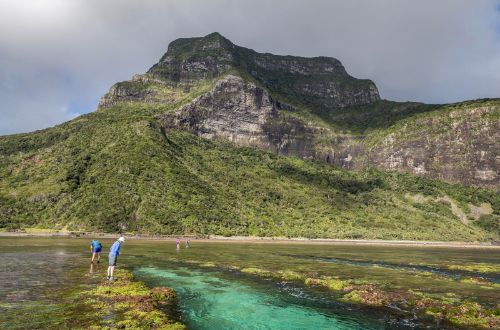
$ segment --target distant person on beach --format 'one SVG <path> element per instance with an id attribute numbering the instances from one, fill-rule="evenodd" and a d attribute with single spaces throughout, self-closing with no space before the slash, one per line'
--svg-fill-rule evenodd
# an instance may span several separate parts
<path id="1" fill-rule="evenodd" d="M 190 246 L 189 240 L 187 239 L 186 238 L 185 244 L 185 248 L 189 248 Z"/>
<path id="2" fill-rule="evenodd" d="M 92 254 L 91 264 L 92 263 L 93 263 L 97 255 L 97 263 L 99 263 L 101 254 L 102 246 L 101 242 L 98 240 L 92 240 L 90 243 L 90 247 Z"/>
<path id="3" fill-rule="evenodd" d="M 123 236 L 119 238 L 118 238 L 112 246 L 111 246 L 109 254 L 109 264 L 107 272 L 107 278 L 110 282 L 114 280 L 114 269 L 116 265 L 118 255 L 119 255 L 121 244 L 125 242 L 125 238 Z"/>
<path id="4" fill-rule="evenodd" d="M 180 248 L 180 240 L 178 237 L 176 240 L 176 250 L 179 250 Z"/>

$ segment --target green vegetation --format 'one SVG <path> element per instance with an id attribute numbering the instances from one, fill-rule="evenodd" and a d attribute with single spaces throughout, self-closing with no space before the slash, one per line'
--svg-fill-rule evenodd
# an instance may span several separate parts
<path id="1" fill-rule="evenodd" d="M 92 329 L 144 329 L 167 330 L 179 330 L 186 329 L 185 326 L 170 319 L 164 311 L 172 309 L 176 298 L 175 293 L 171 288 L 160 287 L 152 289 L 147 288 L 143 282 L 133 281 L 133 277 L 130 272 L 123 270 L 116 270 L 117 279 L 113 282 L 103 282 L 94 289 L 79 294 L 79 296 L 87 306 L 88 309 L 87 314 L 93 314 L 99 316 L 94 323 L 87 328 Z"/>
<path id="2" fill-rule="evenodd" d="M 448 268 L 454 270 L 462 270 L 474 272 L 489 273 L 500 273 L 500 265 L 496 264 L 496 265 L 480 263 L 476 263 L 474 264 L 460 265 L 456 265 L 454 264 L 448 265 Z"/>
<path id="3" fill-rule="evenodd" d="M 313 67 L 311 75 L 280 73 L 279 65 L 272 56 L 235 46 L 218 34 L 212 34 L 204 38 L 181 39 L 172 43 L 167 54 L 178 60 L 205 58 L 209 55 L 224 69 L 205 74 L 201 71 L 191 78 L 179 82 L 178 72 L 163 72 L 177 67 L 160 62 L 149 71 L 145 79 L 119 83 L 116 88 L 125 90 L 127 97 L 111 101 L 110 106 L 49 129 L 29 133 L 0 137 L 0 229 L 15 230 L 30 227 L 66 230 L 120 231 L 168 234 L 202 234 L 326 238 L 487 241 L 500 239 L 500 195 L 492 190 L 454 185 L 406 174 L 388 173 L 369 168 L 358 172 L 341 170 L 321 163 L 281 157 L 261 151 L 239 147 L 220 141 L 209 141 L 185 132 L 162 128 L 158 120 L 160 115 L 179 108 L 210 89 L 216 77 L 233 72 L 270 89 L 274 97 L 295 106 L 296 110 L 282 110 L 287 116 L 301 118 L 319 126 L 331 128 L 333 133 L 324 134 L 315 143 L 329 145 L 332 138 L 346 139 L 359 138 L 369 144 L 404 126 L 407 131 L 414 118 L 435 116 L 462 105 L 451 105 L 444 109 L 420 104 L 380 101 L 371 105 L 332 110 L 320 97 L 313 102 L 287 88 L 288 84 L 329 80 L 346 85 L 372 83 L 349 77 L 336 59 L 286 57 L 282 59 L 306 66 L 333 66 L 336 70 L 316 74 Z M 468 217 L 471 206 L 483 204 L 494 210 L 464 225 L 453 211 L 456 205 Z M 257 65 L 256 55 L 267 65 Z M 424 196 L 423 201 L 415 201 L 412 196 Z M 484 100 L 483 105 L 499 102 Z"/>
<path id="4" fill-rule="evenodd" d="M 422 293 L 410 291 L 392 292 L 388 292 L 382 291 L 375 287 L 370 285 L 365 285 L 348 292 L 341 299 L 342 301 L 373 306 L 396 305 L 409 309 L 417 313 L 422 317 L 428 316 L 440 323 L 446 323 L 461 328 L 480 328 L 484 329 L 497 328 L 500 324 L 500 310 L 496 309 L 488 309 L 475 302 L 457 299 L 451 299 L 447 297 L 431 297 Z"/>
<path id="5" fill-rule="evenodd" d="M 123 229 L 132 232 L 171 234 L 201 234 L 306 237 L 484 241 L 499 238 L 498 232 L 484 227 L 484 220 L 465 225 L 449 211 L 449 204 L 429 202 L 415 203 L 407 194 L 418 194 L 435 198 L 447 196 L 465 208 L 469 204 L 491 203 L 493 210 L 492 218 L 497 220 L 500 210 L 500 196 L 493 191 L 450 184 L 406 174 L 387 173 L 372 169 L 359 172 L 341 170 L 321 163 L 279 156 L 248 148 L 238 148 L 228 143 L 202 139 L 185 132 L 161 129 L 155 115 L 177 108 L 183 101 L 169 106 L 131 102 L 118 104 L 111 108 L 86 115 L 54 128 L 33 133 L 1 137 L 0 179 L 0 227 L 11 229 L 30 227 L 77 230 L 115 231 Z M 191 99 L 193 95 L 184 95 L 184 103 Z"/>
<path id="6" fill-rule="evenodd" d="M 457 118 L 465 117 L 473 113 L 475 108 L 485 107 L 489 107 L 496 110 L 486 112 L 477 119 L 474 126 L 481 127 L 481 124 L 487 121 L 494 123 L 499 120 L 500 110 L 500 99 L 477 99 L 453 104 L 437 105 L 430 105 L 414 103 L 399 103 L 395 102 L 381 101 L 373 105 L 376 114 L 371 120 L 369 114 L 371 106 L 360 106 L 353 113 L 353 118 L 349 115 L 341 117 L 342 121 L 348 123 L 356 120 L 358 111 L 362 113 L 361 125 L 350 125 L 349 127 L 367 134 L 367 144 L 372 146 L 382 138 L 392 133 L 397 140 L 404 141 L 416 138 L 423 132 L 434 137 L 438 137 L 450 132 L 451 125 L 453 121 L 460 122 Z M 457 112 L 461 115 L 450 116 L 450 112 Z M 348 111 L 347 108 L 341 111 Z M 335 118 L 335 114 L 331 117 Z"/>

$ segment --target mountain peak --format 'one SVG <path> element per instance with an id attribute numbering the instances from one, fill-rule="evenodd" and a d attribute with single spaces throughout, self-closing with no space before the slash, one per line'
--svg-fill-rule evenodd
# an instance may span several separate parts
<path id="1" fill-rule="evenodd" d="M 217 40 L 230 42 L 229 39 L 225 38 L 223 35 L 218 32 L 213 32 L 203 37 L 202 38 L 202 39 L 207 40 Z"/>
<path id="2" fill-rule="evenodd" d="M 203 37 L 181 38 L 175 40 L 170 43 L 167 51 L 162 57 L 159 62 L 163 62 L 167 59 L 172 57 L 185 58 L 196 54 L 203 55 L 207 50 L 228 49 L 234 48 L 234 44 L 228 39 L 224 37 L 218 32 L 213 32 Z"/>
<path id="3" fill-rule="evenodd" d="M 278 96 L 283 95 L 286 99 L 295 98 L 298 103 L 302 103 L 305 99 L 312 100 L 312 107 L 329 109 L 354 105 L 371 103 L 380 99 L 376 86 L 372 81 L 365 79 L 358 79 L 349 75 L 340 61 L 331 57 L 319 57 L 309 58 L 294 56 L 284 56 L 267 53 L 259 53 L 253 50 L 235 45 L 217 31 L 203 37 L 187 38 L 178 39 L 170 43 L 168 50 L 154 66 L 147 73 L 156 79 L 160 79 L 175 83 L 188 83 L 199 80 L 212 79 L 231 73 L 249 77 Z"/>

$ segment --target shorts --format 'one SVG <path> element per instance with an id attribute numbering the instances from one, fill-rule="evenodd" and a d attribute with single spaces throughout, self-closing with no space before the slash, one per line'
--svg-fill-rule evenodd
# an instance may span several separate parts
<path id="1" fill-rule="evenodd" d="M 93 249 L 93 253 L 100 253 L 102 248 L 100 247 L 98 248 Z"/>
<path id="2" fill-rule="evenodd" d="M 116 266 L 117 259 L 117 255 L 113 254 L 109 254 L 109 266 Z"/>

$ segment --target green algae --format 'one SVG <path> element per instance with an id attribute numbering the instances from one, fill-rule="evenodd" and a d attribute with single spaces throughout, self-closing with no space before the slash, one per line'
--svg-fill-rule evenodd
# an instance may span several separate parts
<path id="1" fill-rule="evenodd" d="M 129 283 L 115 287 L 101 286 L 98 287 L 92 292 L 94 295 L 107 297 L 110 296 L 126 296 L 130 297 L 143 296 L 149 294 L 149 289 L 142 283 L 133 282 L 129 282 Z"/>
<path id="2" fill-rule="evenodd" d="M 312 287 L 322 287 L 342 295 L 337 298 L 333 298 L 345 303 L 352 303 L 377 308 L 392 306 L 415 313 L 422 319 L 431 318 L 432 320 L 446 323 L 458 328 L 489 328 L 499 326 L 500 319 L 498 311 L 484 306 L 476 302 L 468 301 L 452 292 L 436 297 L 409 289 L 400 289 L 396 290 L 382 283 L 372 283 L 367 281 L 341 278 L 330 276 L 319 276 L 315 274 L 311 278 L 311 273 L 293 270 L 273 270 L 257 267 L 240 267 L 233 265 L 228 266 L 213 262 L 203 262 L 190 260 L 185 263 L 206 267 L 225 269 L 238 270 L 243 273 L 255 276 L 286 281 L 296 281 Z M 426 271 L 414 271 L 414 276 L 434 279 L 447 282 L 460 283 L 475 285 L 488 289 L 500 288 L 499 284 L 472 277 L 458 280 Z M 470 267 L 468 271 L 486 272 L 496 266 L 483 263 L 480 268 L 477 264 Z M 456 269 L 453 265 L 449 265 L 448 269 Z"/>
<path id="3" fill-rule="evenodd" d="M 304 281 L 306 276 L 295 271 L 287 270 L 283 270 L 285 271 L 279 271 L 278 274 L 281 279 L 285 281 Z"/>
<path id="4" fill-rule="evenodd" d="M 249 267 L 247 268 L 243 268 L 240 270 L 241 272 L 251 274 L 265 277 L 269 277 L 273 274 L 269 271 L 258 268 L 253 267 Z"/>
<path id="5" fill-rule="evenodd" d="M 306 278 L 304 282 L 306 285 L 315 286 L 322 286 L 327 288 L 331 290 L 338 291 L 342 290 L 348 286 L 351 285 L 352 281 L 348 280 L 341 280 L 336 278 L 328 277 L 324 277 L 322 278 Z"/>
<path id="6" fill-rule="evenodd" d="M 500 328 L 500 309 L 488 309 L 476 302 L 468 301 L 463 301 L 456 303 L 450 303 L 440 299 L 426 297 L 417 301 L 417 306 L 419 307 L 419 311 L 424 314 L 445 322 L 456 327 L 465 328 L 483 328 L 485 329 Z"/>
<path id="7" fill-rule="evenodd" d="M 311 286 L 320 286 L 325 287 L 331 290 L 339 291 L 352 284 L 353 282 L 350 280 L 342 280 L 337 278 L 324 276 L 320 278 L 314 278 L 308 277 L 304 274 L 294 271 L 288 270 L 273 272 L 272 271 L 254 267 L 248 267 L 239 269 L 243 273 L 255 275 L 261 277 L 271 277 L 279 280 L 286 281 L 295 281 L 302 282 L 306 285 Z M 234 265 L 231 269 L 235 269 Z"/>
<path id="8" fill-rule="evenodd" d="M 381 290 L 374 285 L 368 284 L 362 285 L 355 285 L 345 288 L 346 293 L 338 300 L 345 302 L 355 303 L 362 304 L 370 306 L 382 306 L 387 304 L 393 302 L 391 298 L 395 296 L 399 298 L 402 302 L 409 298 L 407 296 L 401 293 L 389 293 Z"/>
<path id="9" fill-rule="evenodd" d="M 470 327 L 487 329 L 492 328 L 498 328 L 500 325 L 500 310 L 486 307 L 479 304 L 479 303 L 466 300 L 461 300 L 455 293 L 450 293 L 445 296 L 435 297 L 419 292 L 414 292 L 410 290 L 406 292 L 397 292 L 383 291 L 373 286 L 357 287 L 342 296 L 341 301 L 372 306 L 381 306 L 392 305 L 412 311 L 422 318 L 426 316 L 438 321 L 447 323 L 456 327 L 470 328 Z"/>
<path id="10" fill-rule="evenodd" d="M 483 288 L 489 289 L 500 288 L 500 284 L 488 281 L 481 279 L 470 277 L 472 278 L 465 278 L 460 280 L 461 283 L 465 283 L 479 285 Z"/>
<path id="11" fill-rule="evenodd" d="M 451 308 L 447 310 L 446 315 L 446 319 L 451 323 L 460 326 L 471 326 L 483 328 L 500 328 L 500 309 L 492 310 L 487 310 L 477 303 L 473 302 L 467 302 L 465 303 Z"/>
<path id="12" fill-rule="evenodd" d="M 451 270 L 460 270 L 473 272 L 484 273 L 500 273 L 500 265 L 498 264 L 478 263 L 473 264 L 461 265 L 456 264 L 448 265 L 447 268 Z"/>
<path id="13" fill-rule="evenodd" d="M 199 263 L 199 266 L 204 267 L 211 268 L 216 266 L 215 263 L 211 262 L 206 262 L 202 263 Z"/>
<path id="14" fill-rule="evenodd" d="M 166 306 L 174 305 L 176 297 L 175 293 L 172 289 L 163 287 L 150 289 L 142 282 L 134 281 L 132 273 L 125 270 L 116 270 L 116 280 L 112 282 L 107 281 L 103 282 L 93 289 L 82 292 L 79 296 L 87 306 L 91 309 L 88 313 L 100 318 L 89 329 L 126 329 L 133 330 L 137 329 L 174 330 L 186 329 L 184 325 L 174 320 L 164 312 Z"/>
<path id="15" fill-rule="evenodd" d="M 440 321 L 459 328 L 494 328 L 500 326 L 500 313 L 498 309 L 488 308 L 476 302 L 465 300 L 452 291 L 441 296 L 436 297 L 409 289 L 405 290 L 393 290 L 380 284 L 360 280 L 346 279 L 328 276 L 320 276 L 308 277 L 306 273 L 290 270 L 274 271 L 257 267 L 248 267 L 240 268 L 236 266 L 226 266 L 212 262 L 200 262 L 189 260 L 188 264 L 194 264 L 203 267 L 225 268 L 260 277 L 299 282 L 309 286 L 323 287 L 342 295 L 337 298 L 340 302 L 358 304 L 375 308 L 391 306 L 413 312 L 422 319 L 431 318 L 435 322 Z M 461 283 L 479 285 L 484 288 L 499 288 L 498 284 L 475 278 L 466 278 L 458 281 Z M 417 271 L 416 275 L 429 278 L 435 278 L 457 282 L 456 280 L 451 279 L 425 271 Z M 483 271 L 490 268 L 482 267 Z"/>

